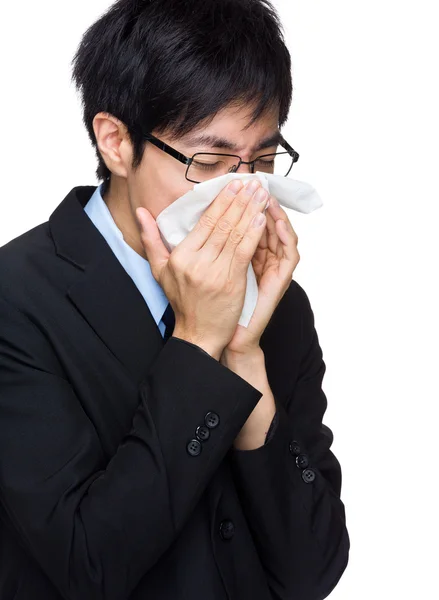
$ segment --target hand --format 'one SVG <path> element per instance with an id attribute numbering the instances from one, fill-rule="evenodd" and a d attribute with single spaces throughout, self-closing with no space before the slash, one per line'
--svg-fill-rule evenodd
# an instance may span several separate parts
<path id="1" fill-rule="evenodd" d="M 269 196 L 265 192 L 265 201 L 257 203 L 251 202 L 255 195 L 254 190 L 248 184 L 243 188 L 241 180 L 233 181 L 241 188 L 236 192 L 230 191 L 230 184 L 224 188 L 201 216 L 198 222 L 185 238 L 169 253 L 162 240 L 156 222 L 145 207 L 136 208 L 136 215 L 141 227 L 141 240 L 154 277 L 164 291 L 174 311 L 176 321 L 173 335 L 198 345 L 219 360 L 222 351 L 232 337 L 242 311 L 245 295 L 248 268 L 264 230 L 265 220 L 257 227 L 251 227 L 253 217 L 264 210 Z M 263 186 L 256 179 L 256 191 Z"/>
<path id="2" fill-rule="evenodd" d="M 260 339 L 275 309 L 290 285 L 293 273 L 300 259 L 299 253 L 297 248 L 298 238 L 285 212 L 274 197 L 270 195 L 270 205 L 266 212 L 267 223 L 251 262 L 255 273 L 258 286 L 258 301 L 248 327 L 238 325 L 232 338 L 223 353 L 250 354 L 259 348 Z"/>

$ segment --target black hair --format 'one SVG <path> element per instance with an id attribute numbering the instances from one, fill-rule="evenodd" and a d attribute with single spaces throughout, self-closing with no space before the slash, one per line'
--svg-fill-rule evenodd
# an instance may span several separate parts
<path id="1" fill-rule="evenodd" d="M 140 132 L 169 133 L 171 139 L 176 139 L 205 122 L 210 122 L 218 111 L 228 106 L 250 105 L 254 107 L 248 128 L 267 110 L 279 109 L 279 128 L 287 121 L 292 95 L 291 58 L 284 41 L 280 19 L 269 0 L 118 0 L 95 22 L 84 33 L 72 61 L 72 79 L 81 95 L 84 122 L 99 162 L 96 172 L 98 180 L 109 180 L 111 173 L 100 155 L 92 125 L 94 117 L 100 111 L 110 113 L 124 123 L 133 146 L 133 170 L 140 165 L 146 143 Z"/>

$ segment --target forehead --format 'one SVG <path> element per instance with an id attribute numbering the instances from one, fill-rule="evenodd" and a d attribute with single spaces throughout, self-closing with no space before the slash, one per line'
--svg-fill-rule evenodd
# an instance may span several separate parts
<path id="1" fill-rule="evenodd" d="M 238 108 L 226 108 L 218 113 L 204 126 L 198 127 L 184 136 L 181 140 L 187 148 L 214 148 L 237 152 L 248 150 L 257 150 L 275 146 L 279 143 L 281 135 L 278 126 L 278 111 L 267 112 L 261 115 L 255 123 L 249 125 L 251 119 L 248 107 L 240 107 Z"/>

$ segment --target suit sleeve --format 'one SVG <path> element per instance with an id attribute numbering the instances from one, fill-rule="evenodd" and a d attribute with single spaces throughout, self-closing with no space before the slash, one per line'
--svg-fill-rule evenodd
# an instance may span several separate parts
<path id="1" fill-rule="evenodd" d="M 275 600 L 321 600 L 327 597 L 335 587 L 347 566 L 350 546 L 350 540 L 346 526 L 345 507 L 340 497 L 342 480 L 340 463 L 330 449 L 333 441 L 333 432 L 321 421 L 328 405 L 321 385 L 326 368 L 314 323 L 314 317 L 306 292 L 299 286 L 303 306 L 301 343 L 302 347 L 300 370 L 297 381 L 286 406 L 275 397 L 278 420 L 273 436 L 261 447 L 251 450 L 232 449 L 232 465 L 238 491 Z"/>
<path id="2" fill-rule="evenodd" d="M 170 338 L 139 385 L 139 402 L 131 426 L 112 459 L 105 458 L 96 430 L 70 383 L 62 376 L 63 370 L 46 336 L 28 316 L 0 297 L 0 503 L 21 541 L 64 598 L 71 600 L 118 600 L 128 598 L 144 574 L 148 572 L 173 542 L 262 394 L 197 346 L 176 338 Z M 209 438 L 199 444 L 194 433 L 198 425 L 203 425 L 209 412 Z"/>

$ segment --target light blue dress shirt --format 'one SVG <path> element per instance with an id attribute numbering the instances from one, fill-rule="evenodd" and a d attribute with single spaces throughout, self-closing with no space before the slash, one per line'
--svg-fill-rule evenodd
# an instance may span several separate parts
<path id="1" fill-rule="evenodd" d="M 125 241 L 122 233 L 116 224 L 101 194 L 103 183 L 97 188 L 85 206 L 84 210 L 110 246 L 113 252 L 128 274 L 132 279 L 142 295 L 162 335 L 165 333 L 165 325 L 162 320 L 163 314 L 169 302 L 163 290 L 152 274 L 149 262 L 135 251 Z"/>

